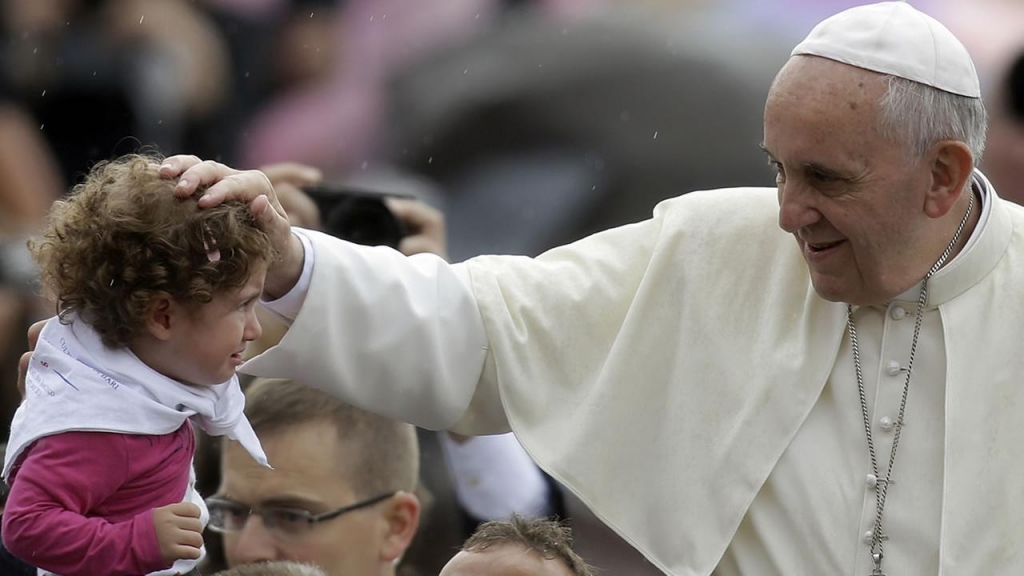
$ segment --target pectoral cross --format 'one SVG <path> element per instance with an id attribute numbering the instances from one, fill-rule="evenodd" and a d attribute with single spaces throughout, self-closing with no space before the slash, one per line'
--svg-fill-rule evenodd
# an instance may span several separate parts
<path id="1" fill-rule="evenodd" d="M 871 574 L 868 576 L 886 576 L 881 569 L 881 564 L 883 556 L 880 552 L 872 554 L 872 559 L 874 563 L 874 567 Z"/>

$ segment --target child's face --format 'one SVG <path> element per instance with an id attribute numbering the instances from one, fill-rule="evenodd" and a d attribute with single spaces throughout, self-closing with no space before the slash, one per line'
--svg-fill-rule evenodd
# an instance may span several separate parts
<path id="1" fill-rule="evenodd" d="M 168 351 L 174 354 L 176 358 L 171 364 L 173 373 L 168 375 L 178 380 L 195 385 L 213 385 L 229 380 L 243 361 L 242 355 L 248 342 L 261 336 L 261 328 L 256 316 L 256 306 L 264 284 L 266 265 L 260 265 L 242 288 L 218 292 L 211 302 L 199 306 L 187 313 L 177 325 L 169 342 Z"/>

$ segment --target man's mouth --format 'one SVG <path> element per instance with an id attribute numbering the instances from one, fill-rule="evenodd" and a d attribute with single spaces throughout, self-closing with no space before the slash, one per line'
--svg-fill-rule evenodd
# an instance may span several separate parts
<path id="1" fill-rule="evenodd" d="M 815 253 L 822 252 L 835 247 L 841 244 L 845 240 L 838 240 L 833 242 L 805 243 L 805 244 L 810 252 Z"/>

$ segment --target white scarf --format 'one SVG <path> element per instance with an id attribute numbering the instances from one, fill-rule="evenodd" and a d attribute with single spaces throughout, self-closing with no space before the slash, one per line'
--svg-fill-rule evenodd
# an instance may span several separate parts
<path id="1" fill-rule="evenodd" d="M 225 435 L 241 444 L 258 463 L 270 467 L 259 441 L 243 413 L 245 400 L 236 376 L 223 383 L 210 386 L 187 385 L 162 375 L 145 364 L 127 348 L 108 349 L 91 327 L 73 317 L 67 326 L 55 318 L 45 323 L 26 376 L 26 396 L 14 416 L 2 473 L 4 480 L 8 479 L 12 467 L 22 452 L 38 438 L 70 431 L 89 431 L 153 435 L 169 434 L 181 427 L 188 417 L 210 435 Z"/>

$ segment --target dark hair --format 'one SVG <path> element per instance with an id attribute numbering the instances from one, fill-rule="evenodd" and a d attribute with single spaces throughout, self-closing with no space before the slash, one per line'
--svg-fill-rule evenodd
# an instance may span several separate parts
<path id="1" fill-rule="evenodd" d="M 28 243 L 39 268 L 43 294 L 56 301 L 62 322 L 74 313 L 95 329 L 108 347 L 128 346 L 143 330 L 146 309 L 152 296 L 163 292 L 186 304 L 206 304 L 219 292 L 244 286 L 258 266 L 276 257 L 268 236 L 259 228 L 246 202 L 226 202 L 210 209 L 199 209 L 196 196 L 181 198 L 174 196 L 175 180 L 163 178 L 157 173 L 162 157 L 132 154 L 96 165 L 66 200 L 55 202 L 41 236 Z M 215 249 L 220 258 L 210 257 Z"/>
<path id="2" fill-rule="evenodd" d="M 463 545 L 462 550 L 468 552 L 480 552 L 493 546 L 506 545 L 518 545 L 536 553 L 549 560 L 561 559 L 575 576 L 593 576 L 593 569 L 585 563 L 581 557 L 572 550 L 572 539 L 570 527 L 554 520 L 543 518 L 527 518 L 514 514 L 508 521 L 493 521 L 482 524 Z"/>

